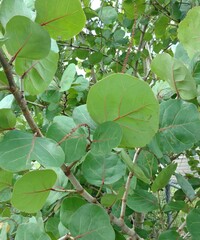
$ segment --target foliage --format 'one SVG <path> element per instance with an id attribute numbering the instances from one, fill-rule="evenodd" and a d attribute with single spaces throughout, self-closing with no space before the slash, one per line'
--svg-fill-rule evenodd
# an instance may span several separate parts
<path id="1" fill-rule="evenodd" d="M 200 47 L 199 40 L 200 2 L 196 1 L 125 0 L 121 1 L 105 0 L 100 1 L 100 8 L 95 8 L 91 0 L 1 0 L 0 5 L 1 40 L 0 61 L 1 65 L 0 74 L 0 240 L 13 239 L 19 240 L 28 239 L 60 240 L 69 239 L 99 240 L 142 239 L 198 239 L 200 231 L 199 191 L 200 185 L 199 177 L 200 171 L 199 165 L 200 121 L 199 109 L 200 101 Z M 178 172 L 177 165 L 174 161 L 180 155 L 186 155 L 191 169 L 191 174 L 183 175 Z M 168 189 L 173 180 L 179 188 L 173 192 L 170 199 Z"/>

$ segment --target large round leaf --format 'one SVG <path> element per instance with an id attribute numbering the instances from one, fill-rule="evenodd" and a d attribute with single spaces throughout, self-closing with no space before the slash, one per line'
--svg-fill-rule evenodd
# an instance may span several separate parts
<path id="1" fill-rule="evenodd" d="M 56 73 L 58 61 L 58 53 L 56 53 L 52 51 L 50 51 L 48 55 L 48 56 L 43 59 L 39 60 L 35 60 L 35 61 L 27 59 L 19 58 L 16 60 L 15 65 L 16 72 L 20 75 L 24 75 L 24 90 L 30 94 L 32 95 L 36 95 L 43 92 L 45 90 L 46 90 L 49 85 L 53 79 L 55 73 Z"/>
<path id="2" fill-rule="evenodd" d="M 101 186 L 103 184 L 112 184 L 118 181 L 121 177 L 125 175 L 125 170 L 126 168 L 117 155 L 112 153 L 112 154 L 105 156 L 96 156 L 89 153 L 83 163 L 82 168 L 83 174 L 86 180 L 90 183 L 97 186 Z"/>
<path id="3" fill-rule="evenodd" d="M 80 236 L 82 240 L 92 240 L 96 239 L 101 240 L 114 240 L 115 238 L 115 234 L 113 229 L 110 223 L 110 220 L 108 215 L 103 208 L 93 204 L 88 204 L 81 207 L 74 213 L 72 217 L 69 225 L 69 229 L 73 237 Z"/>
<path id="4" fill-rule="evenodd" d="M 106 121 L 114 121 L 118 123 L 121 127 L 123 131 L 123 135 L 121 143 L 121 146 L 126 147 L 141 147 L 146 145 L 151 139 L 156 132 L 158 128 L 158 114 L 159 106 L 157 100 L 156 100 L 152 91 L 148 84 L 138 79 L 133 77 L 126 74 L 114 74 L 105 78 L 93 86 L 89 92 L 87 102 L 87 107 L 90 114 L 93 119 L 98 123 L 102 123 Z"/>
<path id="5" fill-rule="evenodd" d="M 33 18 L 33 11 L 29 8 L 26 5 L 24 1 L 25 0 L 4 0 L 1 2 L 0 13 L 0 18 L 1 24 L 5 27 L 8 21 L 13 17 L 17 15 L 24 16 L 25 16 L 31 19 Z"/>
<path id="6" fill-rule="evenodd" d="M 74 36 L 80 32 L 85 25 L 86 18 L 85 17 L 81 4 L 79 0 L 57 0 L 55 4 L 55 0 L 36 0 L 35 7 L 37 12 L 36 21 L 37 22 L 42 26 L 49 32 L 50 36 L 56 40 L 64 40 L 72 38 Z"/>
<path id="7" fill-rule="evenodd" d="M 63 225 L 67 228 L 68 228 L 68 226 L 71 221 L 71 219 L 73 215 L 79 208 L 85 204 L 86 204 L 86 201 L 83 199 L 77 196 L 71 196 L 73 197 L 69 197 L 63 200 L 60 211 L 60 219 Z"/>
<path id="8" fill-rule="evenodd" d="M 11 201 L 14 207 L 15 207 L 21 211 L 32 213 L 36 212 L 40 210 L 44 204 L 55 182 L 57 177 L 56 173 L 52 170 L 38 170 L 30 172 L 27 173 L 15 183 L 13 191 L 13 195 Z"/>
<path id="9" fill-rule="evenodd" d="M 200 117 L 199 112 L 197 108 L 194 104 L 182 101 L 183 100 L 176 100 L 172 99 L 165 102 L 162 102 L 160 107 L 161 111 L 160 112 L 160 127 L 159 132 L 156 136 L 157 140 L 162 151 L 165 152 L 180 153 L 185 150 L 191 148 L 194 144 L 200 140 Z"/>
<path id="10" fill-rule="evenodd" d="M 183 45 L 184 47 L 187 51 L 190 58 L 192 58 L 194 54 L 200 51 L 199 37 L 200 33 L 200 27 L 199 29 L 200 21 L 200 7 L 194 7 L 188 12 L 186 17 L 184 19 L 179 25 L 178 32 L 178 37 L 180 41 Z"/>
<path id="11" fill-rule="evenodd" d="M 64 160 L 64 153 L 61 148 L 61 147 L 56 144 L 53 140 L 45 138 L 37 138 L 33 136 L 33 134 L 23 132 L 14 130 L 7 133 L 3 140 L 0 143 L 0 167 L 6 170 L 16 172 L 26 170 L 31 168 L 31 161 L 37 161 L 41 164 L 46 167 L 59 167 L 63 164 Z"/>
<path id="12" fill-rule="evenodd" d="M 43 58 L 47 56 L 50 50 L 51 41 L 48 32 L 43 29 L 40 25 L 23 16 L 15 16 L 7 23 L 6 28 L 6 35 L 4 35 L 8 38 L 5 44 L 8 51 L 11 55 L 16 55 L 19 57 L 30 59 L 39 59 Z"/>

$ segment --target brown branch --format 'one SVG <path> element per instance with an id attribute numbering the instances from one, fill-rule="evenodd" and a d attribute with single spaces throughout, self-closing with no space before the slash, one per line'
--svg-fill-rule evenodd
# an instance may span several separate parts
<path id="1" fill-rule="evenodd" d="M 37 137 L 38 136 L 42 137 L 43 136 L 39 128 L 32 117 L 30 112 L 27 106 L 27 104 L 23 94 L 19 89 L 16 84 L 13 77 L 11 65 L 8 62 L 4 56 L 3 52 L 0 49 L 0 62 L 6 75 L 9 84 L 10 90 L 10 92 L 14 95 L 15 99 L 23 113 L 23 114 L 27 121 L 33 133 L 37 133 Z"/>

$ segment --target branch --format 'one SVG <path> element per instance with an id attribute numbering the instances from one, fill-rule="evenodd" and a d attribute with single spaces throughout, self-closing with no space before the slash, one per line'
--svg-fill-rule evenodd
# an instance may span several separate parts
<path id="1" fill-rule="evenodd" d="M 84 189 L 80 183 L 72 173 L 70 168 L 64 165 L 61 168 L 79 194 L 89 202 L 92 203 L 97 204 L 97 205 L 102 207 L 102 205 L 98 202 L 96 198 L 95 198 L 91 195 Z M 129 228 L 122 220 L 117 218 L 111 213 L 109 213 L 110 218 L 111 222 L 119 227 L 120 227 L 123 232 L 131 237 L 132 237 L 133 240 L 137 240 L 140 239 L 137 235 L 134 230 Z"/>
<path id="2" fill-rule="evenodd" d="M 134 23 L 132 29 L 131 37 L 128 48 L 124 61 L 122 69 L 122 71 L 120 72 L 125 73 L 126 69 L 126 68 L 128 61 L 131 51 L 133 44 L 133 42 L 135 34 L 136 27 L 137 21 L 137 17 L 135 17 Z"/>
<path id="3" fill-rule="evenodd" d="M 124 221 L 125 212 L 126 208 L 126 204 L 129 191 L 132 177 L 134 176 L 133 172 L 129 172 L 129 174 L 125 185 L 125 189 L 122 199 L 122 203 L 120 217 L 121 220 Z M 133 162 L 136 162 L 138 156 L 141 149 L 139 148 L 138 148 L 135 153 L 133 158 Z"/>
<path id="4" fill-rule="evenodd" d="M 36 135 L 41 137 L 43 136 L 39 128 L 33 119 L 27 106 L 27 104 L 22 92 L 20 91 L 15 82 L 13 77 L 11 65 L 8 62 L 4 56 L 4 55 L 1 49 L 0 52 L 0 62 L 6 75 L 9 85 L 11 93 L 14 95 L 15 99 L 23 113 L 23 114 L 27 121 L 29 125 L 33 132 L 34 133 L 38 134 Z"/>

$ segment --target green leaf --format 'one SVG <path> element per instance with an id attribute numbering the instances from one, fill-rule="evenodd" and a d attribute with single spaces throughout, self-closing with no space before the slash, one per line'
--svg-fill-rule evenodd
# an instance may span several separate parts
<path id="1" fill-rule="evenodd" d="M 78 160 L 86 154 L 87 141 L 87 137 L 88 133 L 85 132 L 83 128 L 79 128 L 78 129 L 72 118 L 67 117 L 63 116 L 58 116 L 54 118 L 53 122 L 48 129 L 47 133 L 47 137 L 51 138 L 58 142 L 62 140 L 67 134 L 69 134 L 65 141 L 61 142 L 61 146 L 65 154 L 65 162 L 71 163 L 72 162 Z M 77 131 L 71 132 L 72 130 L 77 128 Z"/>
<path id="2" fill-rule="evenodd" d="M 86 204 L 86 202 L 85 200 L 81 198 L 76 196 L 72 196 L 72 197 L 65 198 L 62 203 L 60 211 L 60 220 L 65 227 L 68 228 L 68 226 L 70 223 L 74 213 L 82 206 L 85 204 Z"/>
<path id="3" fill-rule="evenodd" d="M 60 92 L 63 92 L 69 90 L 71 86 L 73 81 L 75 80 L 76 68 L 75 64 L 71 63 L 72 64 L 69 64 L 67 68 L 65 70 L 62 76 L 60 84 Z"/>
<path id="4" fill-rule="evenodd" d="M 114 22 L 117 18 L 117 13 L 115 9 L 116 8 L 114 8 L 110 6 L 105 6 L 107 7 L 102 7 L 99 12 L 98 14 L 100 19 L 101 19 L 104 24 L 110 24 Z"/>
<path id="5" fill-rule="evenodd" d="M 174 173 L 177 167 L 177 163 L 174 164 L 172 163 L 163 169 L 162 170 L 158 175 L 154 181 L 151 188 L 153 192 L 155 192 L 161 189 L 167 185 L 171 177 Z"/>
<path id="6" fill-rule="evenodd" d="M 0 102 L 0 109 L 10 109 L 12 106 L 14 100 L 14 96 L 11 94 L 9 94 L 5 96 Z"/>
<path id="7" fill-rule="evenodd" d="M 94 53 L 88 56 L 90 57 L 88 59 L 92 65 L 94 65 L 98 63 L 102 60 L 103 56 L 103 54 L 99 52 L 96 52 Z"/>
<path id="8" fill-rule="evenodd" d="M 194 7 L 189 11 L 188 11 L 187 15 L 184 19 L 179 25 L 178 32 L 178 37 L 181 43 L 187 51 L 190 58 L 192 58 L 194 54 L 200 51 L 199 40 L 200 31 L 199 27 L 200 21 L 200 7 L 198 6 L 199 7 Z"/>
<path id="9" fill-rule="evenodd" d="M 10 172 L 3 170 L 0 169 L 0 191 L 4 190 L 3 189 L 11 187 L 12 183 L 13 174 Z"/>
<path id="10" fill-rule="evenodd" d="M 55 1 L 53 0 L 36 0 L 35 4 L 36 12 L 37 12 L 36 21 L 37 22 L 47 30 L 52 38 L 56 40 L 66 40 L 71 38 L 79 33 L 83 28 L 85 26 L 86 18 L 80 2 L 79 0 L 60 0 L 56 2 L 56 7 L 55 5 Z"/>
<path id="11" fill-rule="evenodd" d="M 97 127 L 96 123 L 93 121 L 88 112 L 86 105 L 83 105 L 76 107 L 73 112 L 72 116 L 74 120 L 75 123 L 78 124 L 82 124 L 84 123 L 88 125 L 92 131 Z"/>
<path id="12" fill-rule="evenodd" d="M 154 210 L 158 209 L 159 206 L 157 198 L 151 193 L 145 190 L 139 189 L 137 190 L 135 190 L 133 194 L 128 196 L 127 203 L 128 207 L 135 211 L 142 213 L 145 213 L 150 212 Z"/>
<path id="13" fill-rule="evenodd" d="M 138 166 L 142 169 L 145 175 L 150 179 L 152 179 L 155 174 L 156 174 L 158 167 L 158 162 L 155 156 L 151 153 L 147 151 L 142 150 L 139 155 L 137 161 Z"/>
<path id="14" fill-rule="evenodd" d="M 139 14 L 140 14 L 144 13 L 145 9 L 145 0 L 124 0 L 123 3 L 123 8 L 127 17 L 131 19 L 133 19 Z"/>
<path id="15" fill-rule="evenodd" d="M 48 56 L 43 59 L 38 61 L 34 61 L 22 58 L 18 58 L 15 63 L 15 67 L 16 71 L 19 75 L 24 76 L 24 87 L 25 91 L 32 95 L 36 95 L 45 91 L 51 82 L 52 81 L 57 69 L 58 60 L 59 54 L 52 51 L 50 51 L 48 55 Z"/>
<path id="16" fill-rule="evenodd" d="M 15 240 L 37 240 L 51 240 L 51 239 L 48 235 L 41 227 L 40 225 L 36 223 L 31 223 L 31 222 L 29 223 L 23 223 L 18 226 L 16 235 Z M 30 204 L 32 204 L 31 202 Z"/>
<path id="17" fill-rule="evenodd" d="M 12 110 L 10 109 L 3 108 L 5 109 L 0 109 L 0 131 L 6 129 L 11 129 L 15 127 L 16 123 L 16 117 Z"/>
<path id="18" fill-rule="evenodd" d="M 180 237 L 178 233 L 177 234 L 176 230 L 170 230 L 172 229 L 165 231 L 160 234 L 158 240 L 170 240 L 168 239 L 173 240 L 177 240 L 181 239 L 178 237 Z"/>
<path id="19" fill-rule="evenodd" d="M 195 80 L 193 78 L 190 72 L 182 62 L 176 59 L 171 57 L 168 53 L 163 53 L 158 55 L 153 59 L 151 66 L 152 71 L 158 75 L 162 80 L 166 80 L 169 84 L 173 91 L 184 100 L 189 100 L 194 98 L 197 96 L 197 92 Z"/>
<path id="20" fill-rule="evenodd" d="M 17 57 L 25 58 L 30 59 L 36 60 L 41 59 L 45 57 L 49 54 L 50 48 L 51 43 L 49 35 L 40 25 L 23 16 L 15 16 L 7 23 L 6 28 L 6 35 L 4 35 L 8 38 L 5 44 L 7 49 L 9 53 L 13 56 L 17 55 Z"/>
<path id="21" fill-rule="evenodd" d="M 58 190 L 58 191 L 51 191 L 45 203 L 45 206 L 43 207 L 48 207 L 52 205 L 54 203 L 61 199 L 69 193 L 65 192 L 59 191 L 60 189 L 67 189 L 68 179 L 65 174 L 62 170 L 61 168 L 54 168 L 56 167 L 52 168 L 50 169 L 52 170 L 57 174 L 57 178 L 56 182 L 54 186 L 55 189 L 59 189 Z"/>
<path id="22" fill-rule="evenodd" d="M 86 204 L 88 205 L 84 205 L 77 210 L 73 215 L 69 224 L 69 229 L 73 237 L 79 236 L 81 235 L 83 240 L 92 240 L 96 239 L 101 240 L 115 240 L 115 234 L 113 229 L 110 223 L 110 220 L 108 215 L 103 208 L 93 204 Z"/>
<path id="23" fill-rule="evenodd" d="M 125 175 L 125 165 L 122 163 L 117 155 L 113 153 L 106 156 L 96 156 L 89 153 L 83 163 L 82 166 L 83 175 L 88 182 L 96 186 L 100 186 L 103 184 L 107 185 L 112 184 L 116 182 Z"/>
<path id="24" fill-rule="evenodd" d="M 57 177 L 56 173 L 52 170 L 36 170 L 27 173 L 24 175 L 14 184 L 13 193 L 12 197 L 11 202 L 13 206 L 21 211 L 23 211 L 29 213 L 34 213 L 40 210 L 43 206 L 55 182 Z"/>
<path id="25" fill-rule="evenodd" d="M 166 204 L 164 208 L 164 212 L 179 211 L 181 210 L 184 211 L 188 208 L 187 202 L 186 204 L 184 201 L 178 200 L 180 201 L 171 201 L 170 203 Z"/>
<path id="26" fill-rule="evenodd" d="M 198 239 L 200 235 L 200 209 L 198 208 L 199 209 L 194 209 L 190 211 L 190 212 L 187 216 L 186 221 L 186 225 L 188 230 L 192 236 L 192 240 L 193 238 Z"/>
<path id="27" fill-rule="evenodd" d="M 31 168 L 31 161 L 37 161 L 41 164 L 46 167 L 59 167 L 63 164 L 64 160 L 64 153 L 61 148 L 61 147 L 56 144 L 53 140 L 45 138 L 34 137 L 32 134 L 14 130 L 7 133 L 3 139 L 0 143 L 0 168 L 10 171 L 15 172 L 26 170 Z"/>
<path id="28" fill-rule="evenodd" d="M 123 150 L 121 152 L 121 157 L 124 162 L 129 169 L 134 175 L 136 177 L 142 181 L 148 184 L 149 184 L 149 180 L 146 176 L 141 168 L 135 163 L 133 163 L 133 162 L 128 154 Z"/>
<path id="29" fill-rule="evenodd" d="M 24 16 L 31 19 L 33 18 L 33 13 L 30 8 L 27 7 L 24 1 L 25 0 L 4 0 L 1 2 L 0 13 L 0 19 L 2 26 L 3 24 L 4 29 L 6 25 L 9 20 L 13 17 L 17 15 Z"/>
<path id="30" fill-rule="evenodd" d="M 192 186 L 188 181 L 188 180 L 183 177 L 182 175 L 175 173 L 176 178 L 178 183 L 183 191 L 186 195 L 191 201 L 195 198 L 195 194 L 196 195 L 194 190 Z"/>
<path id="31" fill-rule="evenodd" d="M 140 80 L 131 76 L 124 74 L 113 74 L 100 81 L 91 88 L 88 95 L 87 102 L 87 107 L 90 114 L 94 121 L 98 123 L 102 123 L 106 121 L 114 121 L 120 125 L 122 129 L 123 133 L 121 144 L 122 147 L 141 147 L 147 144 L 151 139 L 157 130 L 158 128 L 158 112 L 159 106 L 157 101 L 155 98 L 151 89 L 146 82 Z"/>
<path id="32" fill-rule="evenodd" d="M 190 148 L 197 142 L 200 140 L 200 117 L 199 112 L 197 108 L 194 104 L 178 100 L 171 99 L 161 103 L 160 108 L 160 128 L 158 133 L 156 136 L 160 147 L 163 153 L 179 153 Z"/>
<path id="33" fill-rule="evenodd" d="M 113 194 L 104 194 L 102 198 L 101 197 L 101 202 L 102 206 L 107 207 L 111 207 L 117 200 L 117 195 Z"/>
<path id="34" fill-rule="evenodd" d="M 122 135 L 122 131 L 120 127 L 117 123 L 113 122 L 107 122 L 100 124 L 95 131 L 93 135 L 93 141 L 91 145 L 91 152 L 96 155 L 104 155 L 111 152 L 111 150 L 119 145 L 121 141 Z"/>

